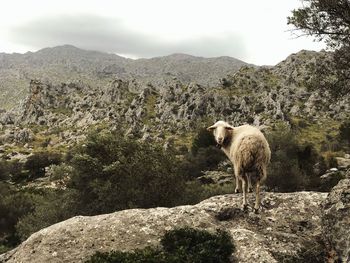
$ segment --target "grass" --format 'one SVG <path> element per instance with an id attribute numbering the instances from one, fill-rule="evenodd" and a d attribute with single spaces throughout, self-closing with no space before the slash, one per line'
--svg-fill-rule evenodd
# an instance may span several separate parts
<path id="1" fill-rule="evenodd" d="M 146 116 L 144 118 L 143 122 L 146 124 L 150 124 L 150 121 L 156 117 L 156 112 L 155 107 L 157 100 L 157 96 L 153 94 L 147 97 L 145 103 Z"/>
<path id="2" fill-rule="evenodd" d="M 72 114 L 72 109 L 67 108 L 63 107 L 58 107 L 60 108 L 53 108 L 51 111 L 56 114 L 62 114 L 66 116 L 71 116 Z"/>

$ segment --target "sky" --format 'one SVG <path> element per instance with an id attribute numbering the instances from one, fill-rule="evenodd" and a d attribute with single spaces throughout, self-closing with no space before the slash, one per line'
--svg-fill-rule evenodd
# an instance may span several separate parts
<path id="1" fill-rule="evenodd" d="M 54 1 L 42 0 L 0 0 L 0 52 L 13 53 L 13 52 L 24 53 L 28 51 L 36 51 L 42 48 L 70 44 L 80 48 L 114 53 L 131 58 L 145 58 L 168 55 L 175 53 L 184 53 L 202 57 L 230 56 L 258 65 L 273 65 L 281 61 L 291 54 L 303 49 L 318 50 L 325 48 L 324 43 L 314 42 L 312 37 L 297 37 L 291 33 L 292 27 L 287 25 L 287 18 L 292 10 L 302 5 L 301 0 L 239 0 L 96 0 L 59 0 Z"/>

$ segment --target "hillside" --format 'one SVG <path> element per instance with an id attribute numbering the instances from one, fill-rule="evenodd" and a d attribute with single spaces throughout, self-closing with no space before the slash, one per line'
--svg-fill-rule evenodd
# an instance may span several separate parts
<path id="1" fill-rule="evenodd" d="M 237 72 L 227 76 L 222 84 L 210 88 L 194 83 L 187 84 L 175 79 L 168 81 L 166 85 L 158 86 L 144 83 L 138 80 L 113 79 L 103 87 L 95 87 L 80 83 L 55 84 L 38 81 L 30 81 L 29 94 L 14 110 L 0 112 L 0 121 L 3 125 L 0 139 L 4 143 L 27 143 L 37 145 L 43 140 L 50 140 L 49 146 L 54 147 L 73 143 L 82 138 L 89 128 L 101 125 L 113 129 L 123 130 L 128 136 L 190 147 L 189 142 L 197 128 L 204 127 L 219 119 L 224 119 L 236 125 L 251 123 L 257 126 L 273 127 L 276 123 L 284 123 L 300 130 L 301 134 L 300 139 L 319 147 L 327 141 L 327 136 L 335 136 L 340 124 L 348 119 L 350 114 L 350 96 L 334 97 L 330 91 L 312 88 L 315 65 L 326 63 L 327 53 L 302 51 L 289 57 L 274 67 L 257 67 L 244 66 Z"/>
<path id="2" fill-rule="evenodd" d="M 269 262 L 278 262 L 281 258 L 293 261 L 310 256 L 314 260 L 313 250 L 324 259 L 326 253 L 337 251 L 338 255 L 346 255 L 341 244 L 349 241 L 339 238 L 339 229 L 333 216 L 346 214 L 348 182 L 344 180 L 327 204 L 326 195 L 340 180 L 349 176 L 350 160 L 349 128 L 350 108 L 350 94 L 338 96 L 332 84 L 334 63 L 329 52 L 301 51 L 270 67 L 242 66 L 238 70 L 227 67 L 234 59 L 225 57 L 208 59 L 179 54 L 161 58 L 130 60 L 114 55 L 80 50 L 71 46 L 44 49 L 35 53 L 2 55 L 1 72 L 13 79 L 23 81 L 22 94 L 17 96 L 6 94 L 2 99 L 15 107 L 0 109 L 0 209 L 3 219 L 0 225 L 0 253 L 9 252 L 0 256 L 0 260 L 13 262 L 39 260 L 46 262 L 50 256 L 60 261 L 84 260 L 96 250 L 107 251 L 129 239 L 131 246 L 124 249 L 143 248 L 142 243 L 157 245 L 161 234 L 185 221 L 188 226 L 207 229 L 224 228 L 229 230 L 237 250 L 235 256 L 243 263 L 259 258 Z M 236 126 L 247 123 L 252 124 L 262 129 L 270 144 L 272 155 L 264 188 L 265 200 L 259 215 L 240 211 L 240 195 L 227 195 L 208 198 L 233 192 L 232 167 L 220 150 L 214 147 L 213 136 L 204 129 L 221 118 Z M 123 231 L 134 215 L 153 227 L 147 230 L 135 221 L 136 226 L 117 240 L 109 227 L 115 225 L 114 231 Z M 132 231 L 145 232 L 145 239 L 139 240 L 129 235 Z M 28 72 L 28 68 L 39 77 L 35 79 L 17 72 Z M 324 73 L 321 77 L 316 74 L 321 67 Z M 95 247 L 96 236 L 101 249 Z M 324 245 L 324 241 L 331 242 L 330 247 Z M 325 232 L 329 233 L 325 241 Z"/>
<path id="3" fill-rule="evenodd" d="M 196 57 L 183 54 L 176 54 L 158 58 L 132 60 L 112 54 L 84 50 L 68 45 L 49 48 L 45 48 L 36 52 L 28 52 L 24 54 L 12 54 L 0 53 L 0 92 L 4 95 L 0 99 L 1 108 L 9 108 L 15 105 L 17 101 L 24 98 L 27 94 L 27 87 L 30 80 L 34 79 L 55 84 L 81 82 L 95 88 L 103 86 L 116 77 L 124 79 L 136 79 L 143 83 L 152 83 L 158 86 L 163 85 L 169 80 L 176 78 L 187 84 L 193 81 L 205 85 L 215 85 L 219 83 L 219 79 L 223 77 L 230 72 L 238 70 L 243 65 L 247 65 L 242 61 L 228 57 L 208 58 Z"/>

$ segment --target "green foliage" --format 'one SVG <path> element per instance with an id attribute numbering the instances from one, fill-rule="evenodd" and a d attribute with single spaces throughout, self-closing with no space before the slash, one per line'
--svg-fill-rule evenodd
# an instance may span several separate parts
<path id="1" fill-rule="evenodd" d="M 19 191 L 13 186 L 9 184 L 4 182 L 0 182 L 0 241 L 0 246 L 7 247 L 11 247 L 17 244 L 19 241 L 17 234 L 15 232 L 15 227 L 20 218 L 25 215 L 31 212 L 34 208 L 34 197 L 32 194 L 25 191 Z"/>
<path id="2" fill-rule="evenodd" d="M 192 179 L 201 176 L 203 171 L 212 170 L 217 168 L 218 164 L 222 161 L 226 159 L 226 157 L 223 152 L 219 149 L 215 147 L 216 143 L 213 134 L 205 129 L 199 129 L 192 142 L 191 152 L 187 154 L 183 160 L 180 165 L 180 169 L 187 179 Z"/>
<path id="3" fill-rule="evenodd" d="M 300 8 L 292 11 L 292 16 L 288 17 L 288 24 L 292 24 L 298 29 L 309 35 L 315 36 L 319 40 L 326 40 L 327 44 L 332 47 L 338 47 L 347 43 L 349 43 L 349 35 L 350 21 L 348 17 L 350 10 L 349 0 L 340 0 L 336 1 L 332 0 L 308 0 L 302 2 L 306 3 Z"/>
<path id="4" fill-rule="evenodd" d="M 235 187 L 233 183 L 231 184 L 217 185 L 219 184 L 203 184 L 196 180 L 192 180 L 194 181 L 188 181 L 185 186 L 183 195 L 182 204 L 196 204 L 204 200 L 213 196 L 226 194 L 230 194 L 234 192 Z"/>
<path id="5" fill-rule="evenodd" d="M 35 194 L 33 199 L 34 203 L 33 209 L 28 213 L 24 214 L 18 221 L 16 225 L 16 229 L 17 235 L 22 241 L 24 240 L 33 233 L 41 229 L 56 223 L 62 221 L 75 215 L 75 199 L 72 192 L 68 190 L 67 191 L 59 190 L 45 190 L 41 189 L 40 191 L 34 191 Z"/>
<path id="6" fill-rule="evenodd" d="M 186 227 L 173 230 L 166 233 L 161 240 L 162 249 L 147 248 L 140 250 L 136 250 L 133 252 L 123 252 L 115 251 L 108 253 L 102 253 L 98 252 L 87 261 L 87 263 L 107 263 L 111 262 L 116 263 L 132 263 L 136 262 L 163 263 L 183 263 L 187 262 L 196 263 L 219 263 L 232 262 L 230 259 L 231 255 L 234 251 L 234 247 L 230 235 L 223 231 L 218 231 L 214 234 L 204 230 L 200 230 Z"/>
<path id="7" fill-rule="evenodd" d="M 302 2 L 306 3 L 300 8 L 292 11 L 292 16 L 288 17 L 288 24 L 292 25 L 297 29 L 303 31 L 305 34 L 313 36 L 319 41 L 324 40 L 330 48 L 336 49 L 333 55 L 332 61 L 333 65 L 333 70 L 329 72 L 327 63 L 323 63 L 327 65 L 327 66 L 320 67 L 316 70 L 315 79 L 320 80 L 326 80 L 317 88 L 324 88 L 324 86 L 328 86 L 333 93 L 333 95 L 346 95 L 350 90 L 349 86 L 350 74 L 350 21 L 349 17 L 350 7 L 348 0 L 340 0 L 336 1 L 332 0 L 308 0 Z"/>
<path id="8" fill-rule="evenodd" d="M 212 146 L 205 148 L 199 148 L 196 154 L 190 154 L 186 155 L 182 163 L 180 168 L 185 176 L 189 179 L 198 177 L 203 175 L 202 171 L 212 170 L 216 169 L 219 163 L 227 158 L 221 150 Z"/>
<path id="9" fill-rule="evenodd" d="M 61 161 L 61 155 L 57 153 L 47 151 L 45 152 L 38 152 L 29 157 L 28 158 L 23 167 L 25 171 L 26 177 L 26 179 L 33 179 L 37 178 L 42 177 L 45 175 L 45 167 L 47 167 L 53 164 L 59 164 Z"/>
<path id="10" fill-rule="evenodd" d="M 176 254 L 179 260 L 174 262 L 211 262 L 215 263 L 226 262 L 230 262 L 230 257 L 234 249 L 231 238 L 227 232 L 219 231 L 215 234 L 213 234 L 203 230 L 198 230 L 190 228 L 180 228 L 166 233 L 161 241 L 161 243 L 165 251 L 169 253 Z"/>
<path id="11" fill-rule="evenodd" d="M 21 163 L 17 160 L 12 160 L 14 161 L 0 161 L 0 180 L 6 180 L 11 179 L 12 181 L 16 181 L 19 179 L 17 178 L 22 178 L 22 170 L 23 164 Z"/>
<path id="12" fill-rule="evenodd" d="M 85 263 L 140 263 L 144 262 L 145 263 L 157 263 L 174 262 L 168 260 L 165 254 L 158 250 L 151 248 L 147 247 L 141 250 L 136 250 L 133 252 L 125 252 L 115 251 L 108 253 L 97 252 Z"/>
<path id="13" fill-rule="evenodd" d="M 206 129 L 205 128 L 201 128 L 203 129 L 200 129 L 194 138 L 192 144 L 191 150 L 192 154 L 196 155 L 199 149 L 202 148 L 206 148 L 210 146 L 215 146 L 216 144 L 213 134 Z"/>
<path id="14" fill-rule="evenodd" d="M 156 145 L 125 139 L 122 135 L 105 132 L 100 133 L 93 133 L 89 135 L 85 144 L 77 153 L 72 160 L 72 165 L 75 170 L 71 177 L 71 181 L 69 187 L 77 191 L 80 210 L 81 214 L 91 214 L 106 213 L 128 208 L 141 207 L 145 208 L 157 206 L 172 206 L 178 203 L 181 197 L 185 181 L 183 177 L 180 173 L 176 164 L 177 160 L 172 152 L 165 152 L 162 147 Z"/>
<path id="15" fill-rule="evenodd" d="M 342 141 L 346 143 L 350 148 L 350 122 L 349 120 L 342 123 L 339 128 L 339 137 L 340 141 Z"/>
<path id="16" fill-rule="evenodd" d="M 308 144 L 304 145 L 301 145 L 297 142 L 295 133 L 287 127 L 283 125 L 279 125 L 274 131 L 267 135 L 267 138 L 269 142 L 272 156 L 267 178 L 266 185 L 270 190 L 273 190 L 285 192 L 291 192 L 301 190 L 317 190 L 321 182 L 319 178 L 320 174 L 326 169 L 323 158 L 318 154 L 313 146 Z M 317 162 L 320 167 L 320 173 L 314 172 L 314 167 Z"/>

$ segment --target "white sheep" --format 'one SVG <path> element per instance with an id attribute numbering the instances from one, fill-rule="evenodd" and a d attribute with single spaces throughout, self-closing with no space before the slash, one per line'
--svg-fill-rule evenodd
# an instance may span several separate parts
<path id="1" fill-rule="evenodd" d="M 251 184 L 251 179 L 256 187 L 256 197 L 254 209 L 256 213 L 260 205 L 260 186 L 267 176 L 266 172 L 268 163 L 270 162 L 271 152 L 267 140 L 258 128 L 249 125 L 245 125 L 234 127 L 223 121 L 219 121 L 207 129 L 213 132 L 216 141 L 218 145 L 232 162 L 234 167 L 234 171 L 236 180 L 236 187 L 235 191 L 238 192 L 240 182 L 242 183 L 243 197 L 243 209 L 247 209 L 246 193 Z"/>

